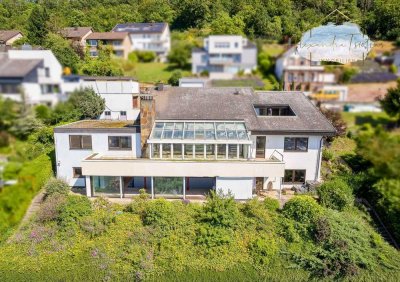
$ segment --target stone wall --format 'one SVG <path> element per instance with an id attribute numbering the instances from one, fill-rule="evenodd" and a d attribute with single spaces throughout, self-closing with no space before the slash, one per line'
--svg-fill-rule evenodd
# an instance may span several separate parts
<path id="1" fill-rule="evenodd" d="M 141 139 L 142 157 L 146 158 L 149 157 L 148 147 L 146 142 L 150 135 L 154 123 L 155 117 L 155 102 L 152 95 L 142 95 L 140 98 L 140 119 L 141 135 Z"/>

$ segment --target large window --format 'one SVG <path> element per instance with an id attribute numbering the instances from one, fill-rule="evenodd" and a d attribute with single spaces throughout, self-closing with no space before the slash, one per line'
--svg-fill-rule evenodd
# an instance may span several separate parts
<path id="1" fill-rule="evenodd" d="M 213 144 L 207 144 L 205 148 L 206 148 L 206 159 L 215 159 L 215 145 Z"/>
<path id="2" fill-rule="evenodd" d="M 82 168 L 80 167 L 73 167 L 73 178 L 81 178 L 83 177 L 82 172 Z"/>
<path id="3" fill-rule="evenodd" d="M 284 181 L 286 183 L 305 183 L 306 171 L 307 170 L 285 170 Z"/>
<path id="4" fill-rule="evenodd" d="M 291 152 L 291 151 L 296 152 L 307 152 L 308 150 L 308 138 L 298 137 L 285 137 L 284 142 L 284 151 Z"/>
<path id="5" fill-rule="evenodd" d="M 265 154 L 266 140 L 266 136 L 257 136 L 256 139 L 256 158 L 265 158 Z"/>
<path id="6" fill-rule="evenodd" d="M 69 137 L 70 149 L 77 150 L 91 150 L 92 148 L 92 139 L 90 135 L 70 135 Z"/>
<path id="7" fill-rule="evenodd" d="M 163 159 L 167 159 L 172 157 L 171 146 L 171 144 L 162 144 L 162 157 Z"/>
<path id="8" fill-rule="evenodd" d="M 130 136 L 109 136 L 108 139 L 109 146 L 109 150 L 131 150 L 132 148 L 132 141 Z"/>
<path id="9" fill-rule="evenodd" d="M 159 144 L 152 144 L 152 158 L 160 158 L 160 149 L 161 145 Z"/>
<path id="10" fill-rule="evenodd" d="M 228 158 L 231 159 L 237 159 L 238 153 L 238 148 L 237 150 L 238 145 L 236 144 L 229 144 L 228 147 Z"/>
<path id="11" fill-rule="evenodd" d="M 198 159 L 204 159 L 204 145 L 202 144 L 196 144 L 195 147 L 195 158 Z"/>
<path id="12" fill-rule="evenodd" d="M 120 179 L 119 177 L 111 176 L 95 176 L 91 177 L 93 196 L 98 197 L 96 196 L 115 197 L 120 197 Z"/>
<path id="13" fill-rule="evenodd" d="M 153 178 L 154 182 L 154 191 L 155 197 L 167 197 L 165 196 L 172 197 L 170 196 L 179 198 L 183 197 L 183 178 L 181 177 L 155 177 Z"/>
<path id="14" fill-rule="evenodd" d="M 295 116 L 295 115 L 292 109 L 287 105 L 271 106 L 265 105 L 261 105 L 263 106 L 255 106 L 255 108 L 257 115 L 262 116 Z"/>
<path id="15" fill-rule="evenodd" d="M 173 158 L 176 159 L 181 159 L 182 157 L 182 149 L 183 145 L 181 144 L 173 144 Z"/>
<path id="16" fill-rule="evenodd" d="M 184 144 L 184 158 L 187 159 L 193 159 L 194 157 L 193 153 L 194 145 L 192 144 Z"/>
<path id="17" fill-rule="evenodd" d="M 220 159 L 226 159 L 226 144 L 218 144 L 217 147 L 217 158 Z"/>

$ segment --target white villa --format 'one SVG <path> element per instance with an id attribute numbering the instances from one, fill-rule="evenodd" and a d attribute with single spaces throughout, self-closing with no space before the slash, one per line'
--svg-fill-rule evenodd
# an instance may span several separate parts
<path id="1" fill-rule="evenodd" d="M 260 190 L 280 189 L 304 184 L 307 181 L 318 181 L 320 177 L 321 156 L 324 137 L 334 135 L 336 131 L 329 121 L 323 116 L 301 92 L 255 92 L 250 88 L 188 88 L 172 87 L 159 91 L 155 90 L 140 96 L 138 116 L 131 120 L 84 120 L 54 128 L 56 152 L 57 176 L 67 181 L 71 186 L 83 188 L 88 198 L 101 196 L 123 198 L 139 194 L 139 189 L 144 188 L 154 198 L 158 197 L 192 199 L 202 197 L 212 189 L 221 190 L 225 193 L 231 192 L 236 199 L 250 199 Z"/>

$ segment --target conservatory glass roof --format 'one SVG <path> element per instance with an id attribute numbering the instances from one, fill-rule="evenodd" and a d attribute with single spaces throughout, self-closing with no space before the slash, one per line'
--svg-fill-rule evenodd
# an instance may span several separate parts
<path id="1" fill-rule="evenodd" d="M 216 122 L 210 121 L 211 122 L 185 121 L 186 122 L 180 121 L 178 122 L 155 122 L 151 136 L 151 139 L 155 139 L 164 140 L 168 139 L 177 140 L 249 140 L 246 128 L 244 122 L 236 122 L 228 121 L 224 122 L 220 121 Z"/>

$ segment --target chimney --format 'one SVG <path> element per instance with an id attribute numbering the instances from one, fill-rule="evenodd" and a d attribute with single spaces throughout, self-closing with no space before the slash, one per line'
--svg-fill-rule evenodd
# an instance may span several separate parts
<path id="1" fill-rule="evenodd" d="M 141 135 L 141 139 L 142 157 L 149 157 L 148 155 L 149 151 L 147 147 L 147 140 L 150 136 L 152 128 L 154 123 L 155 117 L 155 102 L 152 95 L 141 95 L 140 98 L 140 121 Z"/>

